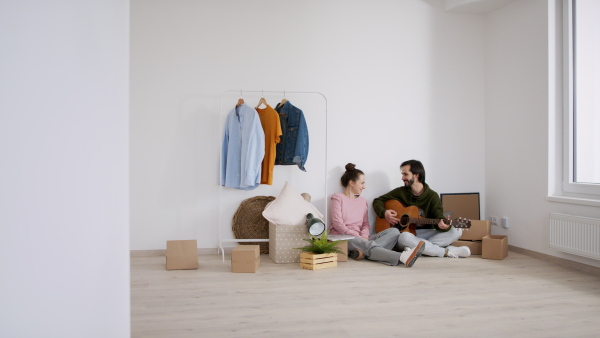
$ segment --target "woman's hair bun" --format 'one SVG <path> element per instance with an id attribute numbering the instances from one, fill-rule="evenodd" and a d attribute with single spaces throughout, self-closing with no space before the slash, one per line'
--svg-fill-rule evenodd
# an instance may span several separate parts
<path id="1" fill-rule="evenodd" d="M 356 182 L 360 177 L 360 175 L 364 175 L 364 174 L 361 170 L 356 168 L 356 165 L 352 163 L 348 163 L 345 167 L 346 171 L 342 176 L 341 178 L 341 182 L 343 187 L 347 187 L 350 181 L 354 181 Z"/>

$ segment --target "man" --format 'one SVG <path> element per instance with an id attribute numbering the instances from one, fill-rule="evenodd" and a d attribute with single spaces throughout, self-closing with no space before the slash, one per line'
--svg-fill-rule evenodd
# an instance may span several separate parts
<path id="1" fill-rule="evenodd" d="M 385 208 L 385 202 L 389 200 L 399 200 L 405 207 L 414 206 L 419 208 L 420 213 L 419 217 L 434 219 L 440 219 L 439 223 L 418 228 L 415 235 L 408 231 L 402 232 L 398 238 L 398 244 L 397 249 L 403 250 L 416 247 L 420 241 L 425 241 L 424 255 L 431 256 L 457 258 L 470 256 L 470 250 L 467 246 L 456 247 L 449 245 L 461 237 L 461 231 L 452 227 L 443 220 L 443 207 L 438 194 L 425 183 L 425 170 L 422 163 L 416 160 L 410 160 L 402 163 L 400 167 L 404 186 L 395 189 L 375 199 L 373 203 L 374 211 L 378 217 L 383 218 L 392 225 L 396 225 L 400 220 L 395 210 Z"/>

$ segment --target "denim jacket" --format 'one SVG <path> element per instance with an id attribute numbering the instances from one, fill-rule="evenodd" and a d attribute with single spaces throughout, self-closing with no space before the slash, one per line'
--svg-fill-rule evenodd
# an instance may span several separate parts
<path id="1" fill-rule="evenodd" d="M 297 165 L 302 171 L 306 171 L 304 166 L 307 159 L 309 147 L 309 138 L 307 126 L 302 110 L 292 105 L 290 101 L 286 101 L 282 106 L 280 102 L 275 109 L 279 114 L 282 132 L 281 141 L 276 146 L 276 154 L 275 165 Z"/>

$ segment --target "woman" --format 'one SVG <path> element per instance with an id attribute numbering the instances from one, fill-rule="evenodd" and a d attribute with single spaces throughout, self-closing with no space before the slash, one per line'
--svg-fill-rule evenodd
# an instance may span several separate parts
<path id="1" fill-rule="evenodd" d="M 331 227 L 330 234 L 335 235 L 350 235 L 356 237 L 348 241 L 348 257 L 358 260 L 364 258 L 390 265 L 398 265 L 403 264 L 407 267 L 411 267 L 424 250 L 424 242 L 420 242 L 414 249 L 407 248 L 404 252 L 397 252 L 392 250 L 396 244 L 400 233 L 397 228 L 390 228 L 370 237 L 370 226 L 368 220 L 368 201 L 360 195 L 365 188 L 365 174 L 360 170 L 355 168 L 355 164 L 347 163 L 345 172 L 341 178 L 341 184 L 345 189 L 343 193 L 334 193 L 331 198 Z"/>

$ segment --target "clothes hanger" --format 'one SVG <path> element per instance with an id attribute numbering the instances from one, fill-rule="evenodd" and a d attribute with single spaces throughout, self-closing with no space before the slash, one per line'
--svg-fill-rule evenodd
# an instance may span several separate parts
<path id="1" fill-rule="evenodd" d="M 284 98 L 282 100 L 277 106 L 279 109 L 280 110 L 281 110 L 281 106 L 282 108 L 283 106 L 288 100 L 285 98 L 286 94 L 284 90 Z M 283 116 L 286 114 L 284 113 L 279 112 L 280 117 L 281 116 Z"/>
<path id="2" fill-rule="evenodd" d="M 265 109 L 268 105 L 265 98 L 264 97 L 264 93 L 263 91 L 263 95 L 259 101 L 256 107 L 257 110 L 261 105 L 261 104 L 265 104 Z"/>
<path id="3" fill-rule="evenodd" d="M 264 104 L 266 109 L 267 104 L 266 99 L 263 97 L 262 96 L 258 103 L 256 107 L 257 109 L 262 105 L 260 104 Z"/>
<path id="4" fill-rule="evenodd" d="M 285 98 L 286 94 L 285 96 L 285 90 L 284 92 L 284 98 L 282 100 L 280 104 L 281 105 L 283 106 L 288 100 Z"/>
<path id="5" fill-rule="evenodd" d="M 239 97 L 238 101 L 236 105 L 236 108 L 242 105 L 243 103 L 244 105 L 244 101 L 241 89 L 240 91 L 240 99 Z"/>

